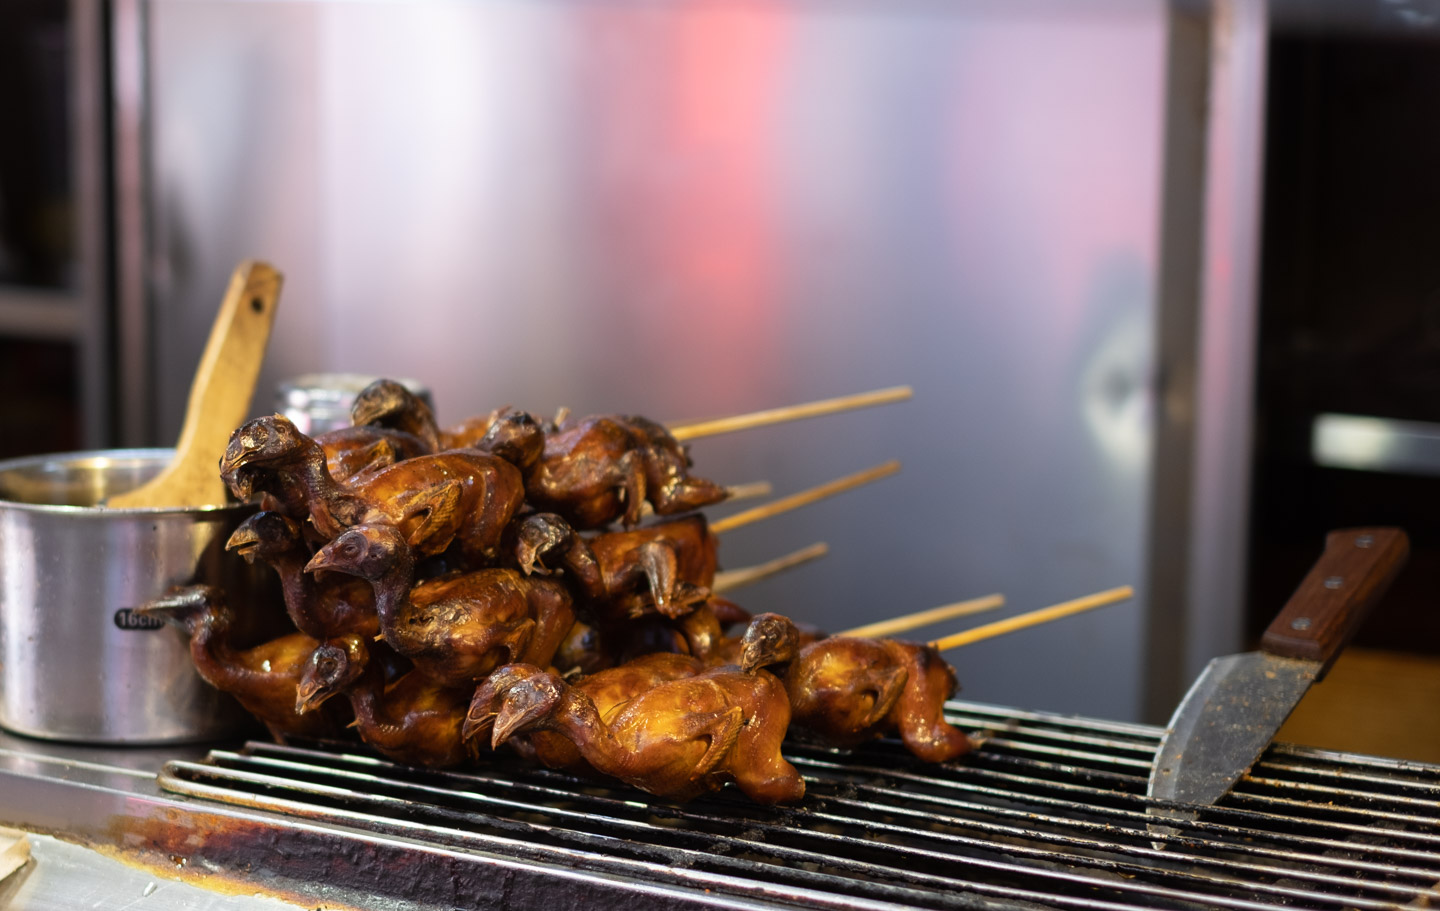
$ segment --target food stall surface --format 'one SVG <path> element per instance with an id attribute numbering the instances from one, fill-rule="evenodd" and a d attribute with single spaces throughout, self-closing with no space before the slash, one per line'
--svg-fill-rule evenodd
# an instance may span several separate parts
<path id="1" fill-rule="evenodd" d="M 94 855 L 42 839 L 17 888 L 37 893 L 77 856 L 124 863 L 123 876 L 102 865 L 76 881 L 113 885 L 108 895 L 80 895 L 67 906 L 156 907 L 181 891 L 169 879 L 202 889 L 213 907 L 436 908 L 467 907 L 826 908 L 1422 908 L 1440 896 L 1440 766 L 1276 744 L 1218 806 L 1157 826 L 1144 790 L 1160 729 L 954 701 L 948 716 L 977 736 L 974 752 L 938 767 L 915 761 L 895 743 L 881 741 L 846 753 L 792 743 L 786 753 L 806 777 L 807 796 L 800 806 L 767 808 L 726 792 L 681 805 L 490 755 L 461 772 L 399 767 L 351 745 L 238 743 L 214 749 L 96 750 L 0 739 L 0 821 L 82 846 Z"/>

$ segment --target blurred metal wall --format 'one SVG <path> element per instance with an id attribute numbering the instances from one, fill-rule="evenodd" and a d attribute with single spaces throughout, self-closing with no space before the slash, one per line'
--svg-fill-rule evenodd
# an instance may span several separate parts
<path id="1" fill-rule="evenodd" d="M 876 3 L 737 0 L 351 3 L 149 0 L 145 12 L 148 255 L 142 266 L 153 335 L 155 424 L 131 432 L 167 441 L 178 431 L 187 385 L 231 267 L 246 256 L 269 259 L 287 275 L 257 414 L 281 378 L 330 369 L 415 377 L 431 386 L 443 423 L 506 404 L 533 410 L 624 411 L 670 420 L 743 411 L 905 383 L 915 387 L 913 402 L 694 443 L 697 472 L 726 483 L 766 479 L 782 494 L 896 457 L 901 476 L 724 538 L 722 563 L 739 567 L 824 539 L 828 558 L 735 595 L 738 601 L 834 629 L 994 591 L 1007 594 L 1006 616 L 1126 582 L 1140 589 L 1135 601 L 952 653 L 968 698 L 1129 720 L 1142 714 L 1151 523 L 1168 10 L 1162 2 L 995 0 Z"/>

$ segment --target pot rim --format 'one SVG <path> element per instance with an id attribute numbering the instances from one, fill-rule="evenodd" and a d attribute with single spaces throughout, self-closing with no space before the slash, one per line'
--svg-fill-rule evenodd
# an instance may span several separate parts
<path id="1" fill-rule="evenodd" d="M 25 502 L 0 497 L 0 512 L 11 511 L 93 518 L 180 515 L 186 516 L 211 515 L 218 517 L 253 508 L 253 504 L 233 502 L 218 506 L 190 507 L 142 507 L 120 508 Z M 0 474 L 27 469 L 44 469 L 48 464 L 60 469 L 91 461 L 131 462 L 168 464 L 176 450 L 172 447 L 152 447 L 71 451 L 24 456 L 0 461 Z"/>

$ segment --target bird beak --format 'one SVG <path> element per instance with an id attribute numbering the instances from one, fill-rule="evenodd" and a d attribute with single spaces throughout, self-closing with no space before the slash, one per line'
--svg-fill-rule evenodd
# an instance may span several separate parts
<path id="1" fill-rule="evenodd" d="M 485 707 L 472 704 L 462 725 L 462 741 L 470 742 L 481 736 L 493 727 L 496 721 L 497 713 Z"/>
<path id="2" fill-rule="evenodd" d="M 521 728 L 531 720 L 530 713 L 507 702 L 502 705 L 493 722 L 493 728 L 491 740 L 492 748 L 497 749 Z"/>
<path id="3" fill-rule="evenodd" d="M 305 572 L 314 573 L 320 570 L 325 570 L 333 568 L 334 564 L 333 557 L 333 551 L 330 545 L 327 544 L 316 552 L 307 563 L 304 569 Z"/>
<path id="4" fill-rule="evenodd" d="M 249 563 L 253 563 L 256 556 L 254 551 L 259 542 L 259 537 L 249 523 L 244 523 L 234 531 L 225 544 L 226 552 L 236 551 Z"/>
<path id="5" fill-rule="evenodd" d="M 295 709 L 296 715 L 302 715 L 317 708 L 333 695 L 333 692 L 324 692 L 319 683 L 315 681 L 302 679 L 297 686 L 297 695 Z"/>

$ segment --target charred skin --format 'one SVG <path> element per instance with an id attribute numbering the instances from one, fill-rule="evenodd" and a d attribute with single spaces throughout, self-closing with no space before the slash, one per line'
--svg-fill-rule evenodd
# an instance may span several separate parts
<path id="1" fill-rule="evenodd" d="M 381 664 L 372 660 L 363 638 L 348 635 L 318 647 L 311 656 L 293 695 L 296 712 L 311 713 L 339 694 L 349 700 L 355 719 L 353 726 L 363 740 L 390 759 L 411 765 L 444 768 L 460 765 L 473 758 L 473 752 L 461 738 L 461 732 L 469 702 L 469 690 L 443 686 L 413 671 L 387 687 Z"/>
<path id="2" fill-rule="evenodd" d="M 702 515 L 696 514 L 672 519 L 629 530 L 605 532 L 589 537 L 587 544 L 598 565 L 606 598 L 614 607 L 611 613 L 636 615 L 648 609 L 672 618 L 679 617 L 709 597 L 717 567 L 717 538 L 708 531 L 708 523 Z"/>
<path id="3" fill-rule="evenodd" d="M 522 662 L 544 666 L 550 664 L 555 653 L 573 625 L 574 613 L 568 590 L 557 580 L 527 577 L 513 569 L 489 569 L 422 582 L 411 589 L 408 608 L 403 608 L 395 624 L 405 648 L 397 648 L 428 675 L 457 685 L 481 679 L 500 664 Z"/>
<path id="4" fill-rule="evenodd" d="M 422 455 L 362 474 L 343 485 L 329 473 L 321 444 L 299 432 L 284 416 L 273 415 L 252 420 L 233 432 L 221 463 L 222 476 L 238 496 L 249 496 L 259 482 L 274 483 L 286 493 L 288 513 L 296 491 L 303 490 L 306 510 L 313 526 L 325 541 L 334 538 L 353 525 L 383 523 L 400 528 L 419 558 L 440 553 L 456 541 L 468 565 L 479 566 L 497 556 L 504 528 L 524 501 L 524 484 L 519 469 L 499 457 L 471 451 Z"/>
<path id="5" fill-rule="evenodd" d="M 595 770 L 660 797 L 685 800 L 733 781 L 750 798 L 765 805 L 798 801 L 804 795 L 804 781 L 779 752 L 791 716 L 783 684 L 765 670 L 750 675 L 733 668 L 721 668 L 656 686 L 627 702 L 607 723 L 590 696 L 564 683 L 556 674 L 537 670 L 497 694 L 499 705 L 492 725 L 492 744 L 498 746 L 516 733 L 543 729 L 564 735 Z"/>
<path id="6" fill-rule="evenodd" d="M 439 768 L 455 767 L 473 760 L 474 752 L 462 738 L 461 733 L 469 703 L 470 689 L 444 686 L 422 675 L 412 672 L 381 693 L 376 685 L 352 688 L 349 693 L 356 720 L 356 729 L 363 741 L 393 760 L 412 765 Z"/>
<path id="7" fill-rule="evenodd" d="M 573 684 L 576 690 L 590 697 L 601 719 L 607 722 L 633 699 L 663 683 L 694 676 L 705 669 L 698 660 L 688 656 L 670 653 L 654 653 L 582 678 Z M 514 735 L 509 741 L 516 751 L 549 767 L 583 773 L 594 771 L 570 740 L 555 731 L 536 730 L 527 734 Z M 474 738 L 489 734 L 501 701 L 496 695 L 512 682 L 510 675 L 502 669 L 477 688 L 467 716 L 466 737 Z"/>
<path id="8" fill-rule="evenodd" d="M 672 515 L 720 502 L 727 495 L 723 488 L 711 482 L 689 476 L 690 460 L 684 448 L 661 426 L 643 418 L 626 416 L 593 416 L 570 422 L 545 438 L 543 453 L 526 475 L 526 497 L 540 510 L 558 512 L 578 529 L 599 529 L 618 519 L 631 528 L 640 522 L 642 501 L 648 500 L 658 515 Z"/>
<path id="9" fill-rule="evenodd" d="M 382 468 L 387 467 L 403 460 L 430 454 L 435 451 L 431 445 L 415 435 L 398 430 L 373 426 L 352 426 L 325 432 L 315 437 L 325 455 L 327 471 L 334 480 L 343 484 L 360 481 Z"/>
<path id="10" fill-rule="evenodd" d="M 355 575 L 373 584 L 381 634 L 394 650 L 415 664 L 417 671 L 448 686 L 471 686 L 499 665 L 519 661 L 548 664 L 575 620 L 569 591 L 557 580 L 525 576 L 518 571 L 500 568 L 453 574 L 412 585 L 415 560 L 398 529 L 385 525 L 361 525 L 350 529 L 318 551 L 307 566 L 308 572 L 323 569 Z"/>
<path id="11" fill-rule="evenodd" d="M 355 524 L 387 523 L 399 528 L 418 557 L 439 554 L 456 540 L 467 565 L 479 566 L 497 557 L 504 529 L 523 503 L 524 487 L 519 470 L 502 459 L 482 453 L 455 451 L 414 458 L 377 471 L 350 489 L 349 496 L 336 497 L 337 508 L 322 515 L 312 507 L 312 519 L 323 534 L 332 536 Z M 357 513 L 351 504 L 358 500 L 364 506 Z"/>
<path id="12" fill-rule="evenodd" d="M 948 761 L 968 751 L 970 744 L 964 733 L 943 720 L 943 705 L 957 690 L 953 671 L 931 646 L 884 639 L 830 637 L 803 647 L 784 675 L 796 724 L 833 746 L 850 747 L 878 737 L 897 733 L 908 749 L 919 758 L 932 762 Z"/>

